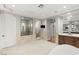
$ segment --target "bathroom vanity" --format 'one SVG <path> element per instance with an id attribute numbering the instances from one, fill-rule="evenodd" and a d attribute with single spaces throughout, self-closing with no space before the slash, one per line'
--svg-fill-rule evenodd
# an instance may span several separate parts
<path id="1" fill-rule="evenodd" d="M 69 12 L 62 15 L 61 16 L 59 19 L 60 19 L 59 23 L 60 21 L 59 26 L 59 35 L 58 36 L 59 40 L 59 44 L 67 44 L 72 45 L 79 48 L 79 12 L 78 14 L 79 10 L 76 11 L 70 12 Z"/>
<path id="2" fill-rule="evenodd" d="M 79 48 L 79 35 L 71 34 L 72 35 L 66 34 L 63 34 L 59 35 L 59 44 L 67 44 L 72 45 Z"/>

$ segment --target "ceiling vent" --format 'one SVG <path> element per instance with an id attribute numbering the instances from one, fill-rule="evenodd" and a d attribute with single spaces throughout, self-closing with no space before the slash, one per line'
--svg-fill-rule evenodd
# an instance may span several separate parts
<path id="1" fill-rule="evenodd" d="M 38 5 L 39 8 L 43 8 L 44 6 L 44 4 L 42 4 Z"/>

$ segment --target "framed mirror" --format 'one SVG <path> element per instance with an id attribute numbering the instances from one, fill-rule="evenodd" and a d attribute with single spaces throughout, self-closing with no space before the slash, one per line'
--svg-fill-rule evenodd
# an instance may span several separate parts
<path id="1" fill-rule="evenodd" d="M 34 34 L 33 33 L 33 22 L 32 18 L 26 18 L 26 17 L 23 19 L 21 19 L 21 36 L 30 35 Z"/>

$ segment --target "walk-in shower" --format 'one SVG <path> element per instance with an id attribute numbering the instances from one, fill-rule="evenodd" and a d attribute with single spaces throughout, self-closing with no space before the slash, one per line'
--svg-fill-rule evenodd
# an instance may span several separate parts
<path id="1" fill-rule="evenodd" d="M 52 18 L 48 18 L 47 21 L 47 28 L 48 40 L 54 42 L 55 42 L 56 36 L 56 29 L 57 31 L 56 26 L 56 20 L 53 16 Z"/>

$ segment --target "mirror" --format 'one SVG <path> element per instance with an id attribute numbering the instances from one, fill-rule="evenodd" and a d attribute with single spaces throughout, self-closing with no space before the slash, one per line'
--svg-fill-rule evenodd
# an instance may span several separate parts
<path id="1" fill-rule="evenodd" d="M 75 10 L 77 11 L 68 12 L 62 15 L 61 15 L 63 19 L 62 22 L 63 20 L 63 33 L 78 34 L 79 34 L 79 10 Z"/>
<path id="2" fill-rule="evenodd" d="M 28 18 L 24 17 L 24 19 L 21 19 L 21 36 L 30 35 L 34 34 L 33 33 L 33 22 L 32 18 Z"/>
<path id="3" fill-rule="evenodd" d="M 79 34 L 79 20 L 75 20 L 77 21 L 69 21 L 69 23 L 65 24 L 63 24 L 63 33 L 74 33 Z"/>

